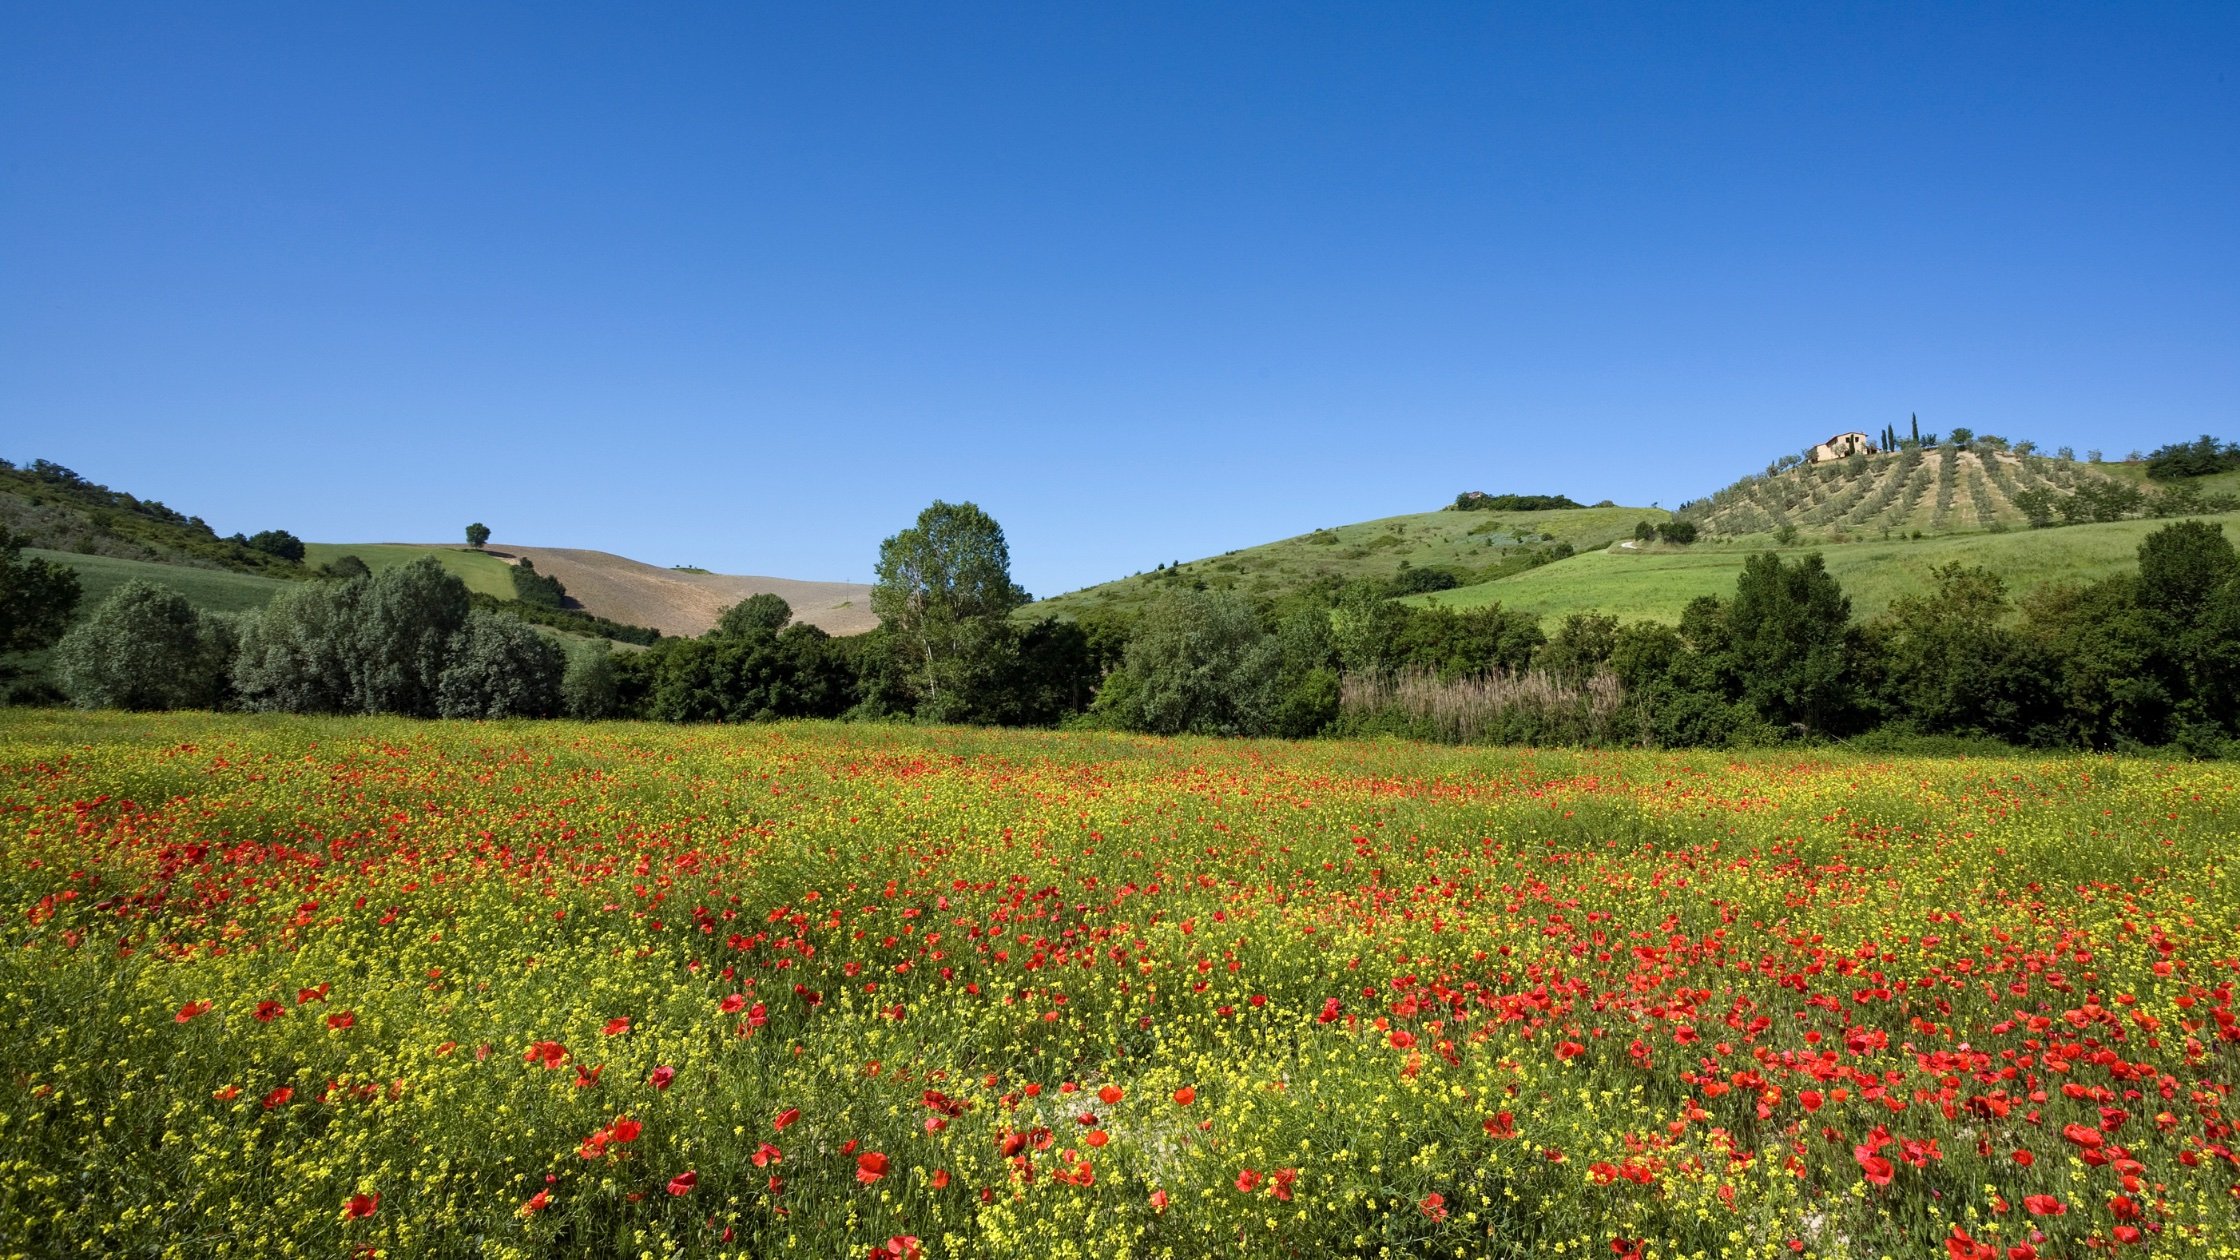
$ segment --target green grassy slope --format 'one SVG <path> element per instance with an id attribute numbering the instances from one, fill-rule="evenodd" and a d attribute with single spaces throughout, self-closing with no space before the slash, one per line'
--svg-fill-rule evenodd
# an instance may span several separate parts
<path id="1" fill-rule="evenodd" d="M 2156 481 L 2147 477 L 2145 461 L 2109 463 L 2097 466 L 2104 473 L 2125 479 L 2150 490 L 2162 490 L 2180 486 L 2189 486 L 2204 496 L 2219 495 L 2240 496 L 2240 469 L 2176 481 Z"/>
<path id="2" fill-rule="evenodd" d="M 2005 578 L 2013 595 L 2054 582 L 2094 580 L 2134 568 L 2138 543 L 2168 520 L 2138 520 L 2031 530 L 1775 549 L 1794 556 L 1818 549 L 1851 598 L 1856 616 L 1879 614 L 1900 594 L 1920 590 L 1930 567 L 1954 561 L 1987 567 Z M 1730 596 L 1745 558 L 1759 548 L 1740 545 L 1699 545 L 1688 549 L 1608 549 L 1466 588 L 1411 598 L 1405 602 L 1468 609 L 1495 603 L 1537 614 L 1551 622 L 1571 612 L 1607 612 L 1626 620 L 1676 621 L 1686 602 L 1700 595 Z M 2240 513 L 2203 516 L 2240 540 Z"/>
<path id="3" fill-rule="evenodd" d="M 1210 589 L 1228 589 L 1275 600 L 1324 578 L 1390 580 L 1405 567 L 1452 569 L 1465 581 L 1523 568 L 1531 554 L 1565 541 L 1580 551 L 1595 550 L 1630 534 L 1639 520 L 1667 520 L 1668 513 L 1649 508 L 1600 507 L 1529 512 L 1473 512 L 1441 511 L 1403 515 L 1330 528 L 1126 578 L 1043 600 L 1026 610 L 1032 616 L 1132 612 L 1174 584 L 1204 583 Z"/>
<path id="4" fill-rule="evenodd" d="M 298 581 L 228 571 L 29 548 L 24 553 L 59 563 L 77 572 L 82 589 L 78 615 L 82 617 L 125 583 L 136 578 L 176 589 L 196 607 L 207 611 L 238 612 L 261 608 L 280 591 L 302 584 Z"/>
<path id="5" fill-rule="evenodd" d="M 305 566 L 315 569 L 345 554 L 355 555 L 376 573 L 406 564 L 424 556 L 433 556 L 448 571 L 461 578 L 470 590 L 502 600 L 513 600 L 515 593 L 509 566 L 494 556 L 450 545 L 306 543 Z"/>

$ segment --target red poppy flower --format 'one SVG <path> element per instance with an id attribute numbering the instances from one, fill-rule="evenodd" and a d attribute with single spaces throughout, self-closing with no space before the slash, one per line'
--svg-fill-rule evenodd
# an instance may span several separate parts
<path id="1" fill-rule="evenodd" d="M 878 1181 L 886 1175 L 889 1165 L 889 1158 L 880 1152 L 867 1152 L 858 1156 L 856 1175 L 858 1182 L 868 1186 Z"/>
<path id="2" fill-rule="evenodd" d="M 326 1026 L 332 1030 L 344 1030 L 354 1026 L 355 1019 L 353 1011 L 344 1011 L 329 1016 L 326 1020 Z"/>
<path id="3" fill-rule="evenodd" d="M 797 1108 L 788 1108 L 778 1113 L 774 1120 L 774 1126 L 775 1130 L 782 1133 L 788 1127 L 799 1120 L 801 1114 Z"/>
<path id="4" fill-rule="evenodd" d="M 1508 1139 L 1516 1137 L 1515 1119 L 1512 1112 L 1502 1111 L 1484 1121 L 1484 1128 L 1488 1135 L 1497 1139 Z"/>
<path id="5" fill-rule="evenodd" d="M 303 1005 L 313 1001 L 324 1001 L 330 988 L 328 984 L 323 983 L 313 988 L 299 988 L 296 998 L 298 1005 Z"/>
<path id="6" fill-rule="evenodd" d="M 735 1013 L 743 1009 L 746 1004 L 744 996 L 736 992 L 723 998 L 720 1003 L 720 1010 L 727 1014 Z"/>
<path id="7" fill-rule="evenodd" d="M 541 1063 L 546 1070 L 557 1070 L 568 1056 L 568 1052 L 562 1044 L 552 1041 L 537 1041 L 530 1044 L 523 1056 L 523 1063 Z"/>
<path id="8" fill-rule="evenodd" d="M 1251 1193 L 1258 1189 L 1262 1181 L 1262 1175 L 1249 1167 L 1240 1171 L 1234 1183 L 1237 1190 L 1241 1193 Z"/>
<path id="9" fill-rule="evenodd" d="M 1861 1147 L 1854 1150 L 1855 1159 L 1861 1167 L 1867 1180 L 1874 1185 L 1883 1186 L 1890 1184 L 1893 1178 L 1894 1169 L 1890 1161 L 1878 1155 L 1869 1152 L 1868 1148 Z"/>
<path id="10" fill-rule="evenodd" d="M 1098 1096 L 1100 1101 L 1107 1106 L 1115 1105 L 1122 1101 L 1125 1093 L 1117 1086 L 1108 1084 L 1100 1088 Z"/>
<path id="11" fill-rule="evenodd" d="M 1276 1198 L 1282 1201 L 1290 1201 L 1292 1188 L 1298 1175 L 1297 1168 L 1278 1169 L 1271 1177 L 1271 1191 Z"/>
<path id="12" fill-rule="evenodd" d="M 681 1197 L 690 1193 L 698 1183 L 697 1172 L 688 1170 L 671 1179 L 667 1185 L 667 1191 L 672 1196 Z"/>
<path id="13" fill-rule="evenodd" d="M 1805 1089 L 1798 1094 L 1798 1101 L 1808 1113 L 1816 1113 L 1822 1106 L 1824 1102 L 1824 1096 L 1817 1090 Z"/>
<path id="14" fill-rule="evenodd" d="M 2133 1226 L 2127 1225 L 2117 1225 L 2111 1232 L 2118 1243 L 2126 1245 L 2134 1245 L 2139 1243 L 2143 1236 L 2141 1230 Z"/>
<path id="15" fill-rule="evenodd" d="M 521 1205 L 520 1212 L 523 1216 L 532 1216 L 548 1207 L 551 1201 L 550 1190 L 540 1189 L 535 1195 Z"/>
<path id="16" fill-rule="evenodd" d="M 1149 1200 L 1155 1211 L 1163 1213 L 1169 1204 L 1169 1197 L 1165 1189 L 1158 1189 L 1153 1192 Z"/>
<path id="17" fill-rule="evenodd" d="M 869 1250 L 868 1260 L 920 1260 L 922 1253 L 920 1238 L 910 1235 L 896 1235 Z"/>
<path id="18" fill-rule="evenodd" d="M 951 1183 L 951 1175 L 945 1167 L 934 1171 L 930 1179 L 930 1187 L 937 1190 L 944 1189 Z"/>
<path id="19" fill-rule="evenodd" d="M 214 1003 L 206 1001 L 191 1001 L 179 1008 L 175 1016 L 175 1023 L 183 1024 L 213 1009 Z"/>
<path id="20" fill-rule="evenodd" d="M 369 1195 L 360 1193 L 354 1195 L 346 1202 L 344 1210 L 347 1217 L 351 1219 L 364 1219 L 372 1216 L 378 1209 L 380 1198 L 379 1194 Z"/>
<path id="21" fill-rule="evenodd" d="M 669 1088 L 675 1078 L 675 1070 L 672 1066 L 663 1065 L 655 1068 L 649 1077 L 648 1082 L 654 1089 L 664 1091 Z"/>
<path id="22" fill-rule="evenodd" d="M 642 1134 L 643 1124 L 627 1116 L 619 1117 L 607 1130 L 614 1141 L 625 1143 L 634 1141 Z"/>
<path id="23" fill-rule="evenodd" d="M 2012 1154 L 2012 1161 L 2021 1167 L 2028 1167 L 2035 1163 L 2034 1153 L 2026 1149 L 2017 1149 Z"/>
<path id="24" fill-rule="evenodd" d="M 272 1000 L 264 1000 L 259 1003 L 253 1012 L 254 1018 L 260 1022 L 267 1023 L 285 1014 L 286 1008 L 279 1002 Z"/>
<path id="25" fill-rule="evenodd" d="M 782 1153 L 779 1148 L 767 1143 L 761 1143 L 750 1157 L 750 1162 L 759 1169 L 782 1161 Z"/>
<path id="26" fill-rule="evenodd" d="M 292 1087 L 284 1086 L 274 1089 L 262 1098 L 262 1105 L 265 1110 L 270 1110 L 286 1104 L 291 1100 L 294 1092 Z"/>
<path id="27" fill-rule="evenodd" d="M 1187 1107 L 1194 1103 L 1196 1096 L 1194 1087 L 1186 1086 L 1174 1090 L 1173 1099 L 1177 1105 Z"/>
<path id="28" fill-rule="evenodd" d="M 1441 1193 L 1431 1192 L 1419 1202 L 1419 1212 L 1433 1222 L 1443 1221 L 1447 1215 L 1446 1201 Z"/>
<path id="29" fill-rule="evenodd" d="M 1585 1053 L 1585 1047 L 1576 1041 L 1566 1040 L 1558 1045 L 1555 1051 L 1556 1056 L 1562 1060 L 1569 1060 Z"/>
<path id="30" fill-rule="evenodd" d="M 1338 998 L 1327 998 L 1317 1017 L 1318 1023 L 1327 1024 L 1334 1022 L 1341 1016 L 1341 1004 Z"/>
<path id="31" fill-rule="evenodd" d="M 2062 1133 L 2064 1138 L 2079 1147 L 2090 1150 L 2103 1146 L 2104 1139 L 2099 1131 L 2093 1128 L 2073 1123 L 2063 1125 Z"/>
<path id="32" fill-rule="evenodd" d="M 608 1021 L 604 1026 L 603 1031 L 604 1035 L 611 1037 L 628 1032 L 631 1027 L 631 1020 L 626 1017 L 617 1017 Z"/>
<path id="33" fill-rule="evenodd" d="M 239 1095 L 239 1087 L 233 1084 L 229 1084 L 212 1093 L 212 1098 L 221 1101 L 230 1101 Z"/>
<path id="34" fill-rule="evenodd" d="M 2054 1196 L 2042 1194 L 2024 1196 L 2023 1205 L 2030 1214 L 2040 1216 L 2056 1216 L 2066 1214 L 2066 1205 Z"/>

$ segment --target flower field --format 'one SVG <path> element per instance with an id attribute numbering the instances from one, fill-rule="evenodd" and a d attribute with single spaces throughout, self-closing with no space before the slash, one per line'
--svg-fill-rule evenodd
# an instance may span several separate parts
<path id="1" fill-rule="evenodd" d="M 1503 1256 L 2239 1256 L 2240 773 L 2099 757 L 1962 761 L 1783 755 L 1475 751 L 1388 744 L 1221 742 L 828 725 L 683 728 L 4 713 L 0 731 L 0 1255 Z"/>

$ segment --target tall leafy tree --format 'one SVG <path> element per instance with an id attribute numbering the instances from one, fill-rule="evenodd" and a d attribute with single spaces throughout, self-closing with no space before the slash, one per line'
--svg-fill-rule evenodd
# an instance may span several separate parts
<path id="1" fill-rule="evenodd" d="M 1841 734 L 1859 712 L 1859 689 L 1854 666 L 1849 600 L 1816 551 L 1789 563 L 1773 553 L 1760 553 L 1747 558 L 1732 602 L 1725 609 L 1726 649 L 1746 700 L 1766 721 L 1810 734 Z"/>
<path id="2" fill-rule="evenodd" d="M 462 580 L 444 570 L 432 556 L 381 572 L 367 585 L 359 609 L 350 668 L 354 697 L 363 712 L 435 717 L 438 706 L 438 689 L 452 638 L 466 625 L 470 600 Z"/>
<path id="3" fill-rule="evenodd" d="M 791 606 L 785 599 L 773 593 L 758 593 L 726 608 L 719 614 L 716 624 L 708 633 L 711 638 L 741 639 L 762 636 L 774 636 L 786 627 L 794 615 Z"/>
<path id="4" fill-rule="evenodd" d="M 82 590 L 76 573 L 62 565 L 43 559 L 21 555 L 26 539 L 0 529 L 0 654 L 39 650 L 53 645 L 63 635 L 79 602 Z"/>
<path id="5" fill-rule="evenodd" d="M 1122 667 L 1107 678 L 1095 708 L 1116 726 L 1158 734 L 1255 735 L 1270 731 L 1279 701 L 1277 690 L 1284 662 L 1282 643 L 1262 628 L 1249 602 L 1230 592 L 1199 592 L 1185 589 L 1162 594 L 1145 610 L 1126 649 Z"/>
<path id="6" fill-rule="evenodd" d="M 484 547 L 491 537 L 491 530 L 484 523 L 476 522 L 465 527 L 465 539 L 469 546 L 478 550 Z"/>
<path id="7" fill-rule="evenodd" d="M 201 615 L 177 590 L 136 579 L 118 588 L 83 622 L 64 635 L 56 648 L 56 670 L 62 690 L 78 707 L 147 710 L 220 707 L 227 699 L 226 671 L 233 643 L 230 623 Z"/>
<path id="8" fill-rule="evenodd" d="M 283 592 L 263 609 L 245 619 L 232 668 L 232 683 L 241 705 L 252 710 L 303 713 L 343 713 L 361 709 L 354 691 L 352 663 L 357 649 L 357 620 L 369 579 L 299 585 Z"/>
<path id="9" fill-rule="evenodd" d="M 504 614 L 474 610 L 448 646 L 447 660 L 438 681 L 436 700 L 439 714 L 449 718 L 551 717 L 560 711 L 566 658 L 560 647 L 516 618 Z"/>
<path id="10" fill-rule="evenodd" d="M 985 692 L 1013 641 L 1008 615 L 1030 598 L 1010 577 L 1008 548 L 1001 526 L 973 503 L 951 504 L 937 500 L 920 514 L 915 524 L 882 542 L 871 600 L 898 658 L 901 676 L 908 680 L 920 716 L 936 720 L 968 720 L 973 714 L 977 693 Z"/>

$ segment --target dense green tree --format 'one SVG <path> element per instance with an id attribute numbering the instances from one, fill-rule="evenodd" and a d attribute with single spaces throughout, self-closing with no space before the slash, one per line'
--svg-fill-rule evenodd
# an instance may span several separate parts
<path id="1" fill-rule="evenodd" d="M 343 713 L 363 710 L 354 691 L 352 663 L 357 650 L 357 620 L 368 581 L 362 580 L 298 585 L 280 593 L 265 608 L 245 618 L 231 669 L 232 684 L 242 706 L 252 710 L 303 713 Z"/>
<path id="2" fill-rule="evenodd" d="M 429 556 L 381 572 L 366 585 L 359 607 L 349 670 L 355 699 L 363 712 L 433 717 L 437 712 L 438 687 L 453 637 L 466 626 L 470 603 L 464 583 Z"/>
<path id="3" fill-rule="evenodd" d="M 2052 736 L 2052 677 L 2042 654 L 2009 624 L 2011 610 L 2003 580 L 1989 570 L 1953 563 L 1931 569 L 1927 589 L 1896 599 L 1863 640 L 1873 649 L 1856 665 L 1879 696 L 1885 717 L 1923 733 L 1995 737 L 2017 742 Z"/>
<path id="4" fill-rule="evenodd" d="M 846 711 L 853 702 L 853 679 L 844 654 L 820 628 L 796 624 L 777 634 L 759 633 L 736 637 L 708 637 L 696 640 L 666 639 L 636 658 L 618 662 L 624 696 L 631 692 L 627 672 L 645 673 L 643 712 L 659 720 L 697 722 L 749 722 L 795 717 L 834 717 Z"/>
<path id="5" fill-rule="evenodd" d="M 2154 621 L 2138 604 L 2136 577 L 2125 575 L 2084 586 L 2052 585 L 2033 590 L 2023 601 L 2022 633 L 2049 656 L 2063 742 L 2103 749 L 2166 743 L 2172 732 L 2179 699 L 2173 688 L 2171 659 Z"/>
<path id="6" fill-rule="evenodd" d="M 2179 633 L 2194 623 L 2218 591 L 2240 574 L 2240 559 L 2218 523 L 2185 520 L 2156 530 L 2143 539 L 2138 549 L 2137 597 L 2141 606 L 2164 620 L 2166 630 Z"/>
<path id="7" fill-rule="evenodd" d="M 228 697 L 226 673 L 233 637 L 230 624 L 219 618 L 205 618 L 177 590 L 135 579 L 116 589 L 88 618 L 64 635 L 55 649 L 55 669 L 61 689 L 78 707 L 147 710 L 220 707 Z"/>
<path id="8" fill-rule="evenodd" d="M 1724 622 L 1732 671 L 1741 681 L 1742 698 L 1769 723 L 1813 735 L 1844 734 L 1859 713 L 1860 694 L 1852 665 L 1850 603 L 1816 551 L 1789 563 L 1771 552 L 1747 557 Z"/>
<path id="9" fill-rule="evenodd" d="M 556 716 L 561 709 L 566 656 L 558 645 L 517 619 L 504 614 L 474 610 L 448 645 L 445 664 L 437 681 L 436 710 L 445 718 L 538 718 Z"/>
<path id="10" fill-rule="evenodd" d="M 345 553 L 321 565 L 317 571 L 320 577 L 345 581 L 371 578 L 372 571 L 361 558 L 353 554 Z"/>
<path id="11" fill-rule="evenodd" d="M 566 608 L 567 596 L 564 585 L 555 577 L 538 572 L 530 558 L 523 556 L 509 569 L 516 600 L 533 608 L 557 610 Z"/>
<path id="12" fill-rule="evenodd" d="M 624 711 L 619 676 L 615 664 L 615 653 L 601 647 L 570 653 L 561 684 L 562 710 L 568 717 L 580 720 L 603 720 L 621 716 Z"/>
<path id="13" fill-rule="evenodd" d="M 491 537 L 491 530 L 484 524 L 477 522 L 468 525 L 465 530 L 465 539 L 469 547 L 479 550 L 485 546 Z"/>
<path id="14" fill-rule="evenodd" d="M 1144 611 L 1122 661 L 1098 695 L 1095 709 L 1105 720 L 1123 728 L 1157 734 L 1253 735 L 1272 729 L 1282 662 L 1281 645 L 1264 630 L 1249 602 L 1231 592 L 1178 590 L 1162 594 Z"/>
<path id="15" fill-rule="evenodd" d="M 1337 660 L 1345 674 L 1384 675 L 1400 667 L 1404 658 L 1403 635 L 1413 616 L 1408 607 L 1389 600 L 1376 584 L 1359 580 L 1341 590 L 1328 616 Z"/>
<path id="16" fill-rule="evenodd" d="M 302 540 L 286 530 L 265 530 L 249 537 L 245 543 L 250 548 L 292 563 L 301 564 L 307 551 Z"/>
<path id="17" fill-rule="evenodd" d="M 40 650 L 53 645 L 67 628 L 82 595 L 77 573 L 53 561 L 21 555 L 27 540 L 0 529 L 0 654 Z"/>
<path id="18" fill-rule="evenodd" d="M 976 695 L 984 695 L 1013 641 L 1008 616 L 1029 598 L 1010 578 L 1008 547 L 1000 526 L 976 505 L 935 502 L 920 514 L 915 524 L 882 542 L 871 601 L 887 632 L 884 642 L 894 649 L 918 716 L 939 721 L 972 720 Z"/>
<path id="19" fill-rule="evenodd" d="M 711 637 L 726 638 L 747 638 L 759 635 L 774 636 L 786 627 L 794 615 L 790 604 L 777 594 L 764 592 L 753 595 L 724 609 L 719 615 L 715 626 L 708 632 Z"/>
<path id="20" fill-rule="evenodd" d="M 2213 436 L 2204 434 L 2192 442 L 2168 444 L 2153 451 L 2145 460 L 2148 477 L 2158 480 L 2172 480 L 2210 475 L 2240 467 L 2240 445 L 2220 441 Z"/>
<path id="21" fill-rule="evenodd" d="M 1519 673 L 1531 667 L 1535 655 L 1545 641 L 1536 617 L 1495 605 L 1460 611 L 1437 607 L 1412 611 L 1395 628 L 1388 646 L 1388 655 L 1397 668 L 1425 671 L 1447 680 L 1496 672 Z"/>
<path id="22" fill-rule="evenodd" d="M 1577 684 L 1608 666 L 1617 647 L 1619 624 L 1617 617 L 1596 613 L 1574 613 L 1566 616 L 1555 635 L 1535 655 L 1534 663 L 1537 667 L 1570 683 Z"/>

